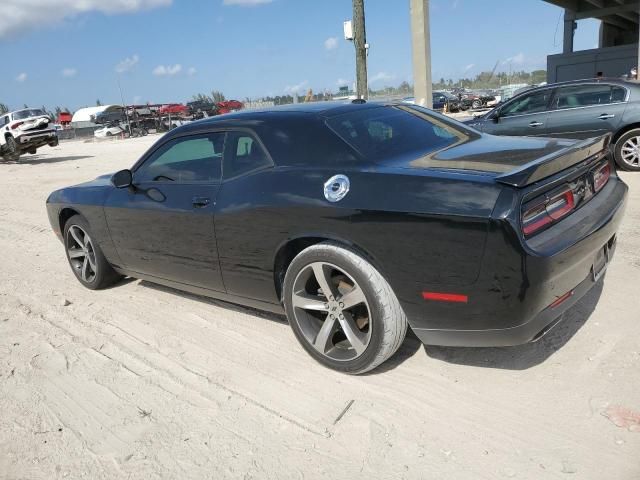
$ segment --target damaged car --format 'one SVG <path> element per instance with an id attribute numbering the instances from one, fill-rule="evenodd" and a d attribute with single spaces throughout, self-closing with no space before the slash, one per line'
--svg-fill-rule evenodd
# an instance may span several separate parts
<path id="1" fill-rule="evenodd" d="M 58 145 L 58 139 L 54 123 L 49 115 L 41 109 L 31 109 L 27 108 L 9 113 L 0 116 L 0 154 L 6 161 L 18 161 L 21 155 L 25 153 L 35 154 L 38 148 L 47 145 L 54 147 Z"/>

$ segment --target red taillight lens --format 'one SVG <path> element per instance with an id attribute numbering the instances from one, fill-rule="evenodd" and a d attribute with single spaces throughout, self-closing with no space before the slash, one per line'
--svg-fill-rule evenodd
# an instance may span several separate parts
<path id="1" fill-rule="evenodd" d="M 24 123 L 25 122 L 16 122 L 18 123 L 14 123 L 11 127 L 11 129 L 15 129 Z"/>
<path id="2" fill-rule="evenodd" d="M 606 184 L 609 179 L 611 171 L 609 163 L 607 163 L 595 171 L 593 176 L 594 184 L 594 188 L 595 192 L 600 191 Z"/>
<path id="3" fill-rule="evenodd" d="M 554 220 L 558 220 L 560 219 L 569 213 L 574 209 L 575 205 L 574 195 L 572 190 L 567 190 L 549 199 L 549 200 L 546 206 L 546 210 L 549 216 Z"/>
<path id="4" fill-rule="evenodd" d="M 553 219 L 547 214 L 545 205 L 542 204 L 525 211 L 522 217 L 522 226 L 525 236 L 529 236 L 538 231 L 547 225 L 553 222 Z"/>
<path id="5" fill-rule="evenodd" d="M 551 224 L 561 219 L 573 211 L 575 207 L 575 198 L 572 190 L 568 188 L 555 194 L 544 201 L 527 208 L 523 211 L 522 218 L 522 229 L 525 236 L 530 236 Z"/>

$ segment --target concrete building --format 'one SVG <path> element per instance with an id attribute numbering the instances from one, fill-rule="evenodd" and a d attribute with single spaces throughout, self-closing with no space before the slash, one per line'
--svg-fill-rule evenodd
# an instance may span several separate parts
<path id="1" fill-rule="evenodd" d="M 559 54 L 547 56 L 547 82 L 554 82 L 603 76 L 608 77 L 620 77 L 639 65 L 639 22 L 640 0 L 543 0 L 549 3 L 565 9 L 564 18 L 563 52 Z M 599 36 L 597 40 L 598 48 L 575 52 L 573 43 L 576 21 L 593 17 L 601 21 Z"/>

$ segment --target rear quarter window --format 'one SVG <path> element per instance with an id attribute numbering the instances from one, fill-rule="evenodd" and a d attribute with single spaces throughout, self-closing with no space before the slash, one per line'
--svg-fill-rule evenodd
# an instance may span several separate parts
<path id="1" fill-rule="evenodd" d="M 313 115 L 301 113 L 280 116 L 272 115 L 269 121 L 255 127 L 256 132 L 277 166 L 285 165 L 290 166 L 296 165 L 305 166 L 339 166 L 360 165 L 364 162 L 349 145 L 343 141 L 325 125 L 324 121 Z"/>
<path id="2" fill-rule="evenodd" d="M 329 118 L 326 123 L 336 134 L 366 158 L 378 162 L 401 155 L 408 154 L 423 155 L 450 146 L 465 138 L 464 133 L 426 113 L 410 107 L 393 107 L 389 106 L 352 112 Z"/>

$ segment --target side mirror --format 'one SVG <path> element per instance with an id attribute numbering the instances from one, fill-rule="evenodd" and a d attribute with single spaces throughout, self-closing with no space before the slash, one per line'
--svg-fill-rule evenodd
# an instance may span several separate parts
<path id="1" fill-rule="evenodd" d="M 492 121 L 493 119 L 494 123 L 498 123 L 500 119 L 501 115 L 501 109 L 499 108 L 498 107 L 492 116 Z"/>
<path id="2" fill-rule="evenodd" d="M 128 168 L 123 170 L 119 171 L 112 176 L 111 182 L 115 187 L 120 189 L 125 188 L 131 187 L 133 182 L 132 172 Z"/>

